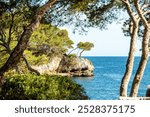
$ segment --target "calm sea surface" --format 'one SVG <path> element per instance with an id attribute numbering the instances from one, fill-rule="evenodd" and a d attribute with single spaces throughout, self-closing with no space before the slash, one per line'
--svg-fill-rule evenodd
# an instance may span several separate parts
<path id="1" fill-rule="evenodd" d="M 90 98 L 92 100 L 114 100 L 118 98 L 119 96 L 119 89 L 121 80 L 125 71 L 125 68 L 127 57 L 85 57 L 92 61 L 95 67 L 94 74 L 95 76 L 91 78 L 89 77 L 86 78 L 82 77 L 74 78 L 76 82 L 80 84 L 84 87 L 87 94 Z M 144 75 L 143 79 L 142 79 L 139 91 L 139 96 L 144 96 L 146 92 L 147 86 L 148 85 L 150 85 L 150 61 L 149 61 L 146 69 Z M 136 57 L 135 61 L 134 72 L 131 80 L 133 80 L 134 74 L 135 76 L 135 72 L 138 66 L 138 63 L 140 59 L 139 57 Z M 129 85 L 129 91 L 132 84 L 131 81 Z"/>

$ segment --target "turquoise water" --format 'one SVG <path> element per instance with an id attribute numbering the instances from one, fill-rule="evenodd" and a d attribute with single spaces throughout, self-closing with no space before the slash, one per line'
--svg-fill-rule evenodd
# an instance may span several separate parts
<path id="1" fill-rule="evenodd" d="M 80 84 L 84 87 L 87 94 L 90 98 L 92 100 L 114 100 L 118 98 L 119 97 L 119 93 L 120 83 L 122 78 L 125 71 L 125 68 L 127 57 L 85 57 L 92 61 L 95 67 L 94 73 L 94 77 L 86 77 L 88 78 L 82 77 L 74 78 L 76 82 Z M 139 96 L 144 96 L 146 92 L 147 86 L 148 85 L 150 84 L 150 61 L 149 61 L 142 80 L 141 83 L 139 90 Z M 134 69 L 132 77 L 132 81 L 135 74 L 135 72 L 138 66 L 138 63 L 140 59 L 141 58 L 137 57 L 136 56 L 135 61 Z M 131 86 L 131 81 L 129 85 L 129 91 Z"/>

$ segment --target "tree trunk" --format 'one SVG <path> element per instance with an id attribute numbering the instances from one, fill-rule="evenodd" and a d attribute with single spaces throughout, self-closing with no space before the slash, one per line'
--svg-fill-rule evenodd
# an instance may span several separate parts
<path id="1" fill-rule="evenodd" d="M 82 50 L 80 53 L 79 58 L 81 58 L 82 53 L 86 50 Z"/>
<path id="2" fill-rule="evenodd" d="M 133 9 L 132 11 L 131 6 L 128 0 L 124 1 L 126 0 L 122 0 L 122 1 L 126 7 L 128 14 L 130 17 L 131 22 L 130 29 L 131 40 L 130 41 L 130 48 L 128 58 L 127 60 L 125 73 L 122 79 L 120 89 L 120 96 L 125 97 L 127 97 L 127 93 L 129 81 L 131 77 L 133 69 L 134 61 L 134 57 L 136 49 L 136 42 L 138 34 L 139 26 L 138 28 L 139 24 L 139 18 L 138 20 L 137 15 L 133 14 Z"/>
<path id="3" fill-rule="evenodd" d="M 120 91 L 120 96 L 127 97 L 127 93 L 129 81 L 132 74 L 134 62 L 134 58 L 136 49 L 136 44 L 138 29 L 138 23 L 136 23 L 135 25 L 134 23 L 133 29 L 133 33 L 131 34 L 132 36 L 131 35 L 130 47 L 128 59 L 126 65 L 126 70 L 121 82 Z"/>
<path id="4" fill-rule="evenodd" d="M 74 51 L 78 48 L 77 47 L 73 49 L 67 54 L 69 55 Z"/>
<path id="5" fill-rule="evenodd" d="M 36 13 L 30 24 L 24 29 L 23 33 L 22 33 L 17 45 L 12 52 L 10 56 L 4 65 L 4 67 L 3 65 L 0 69 L 0 83 L 3 79 L 3 76 L 5 72 L 6 72 L 11 68 L 15 67 L 20 60 L 20 59 L 22 56 L 25 49 L 27 48 L 29 40 L 32 34 L 35 29 L 39 24 L 43 16 L 48 9 L 52 7 L 52 5 L 58 0 L 49 0 L 46 4 L 39 8 Z"/>
<path id="6" fill-rule="evenodd" d="M 142 79 L 142 77 L 144 73 L 144 71 L 146 67 L 149 55 L 149 46 L 148 48 L 149 43 L 150 33 L 150 29 L 149 27 L 145 27 L 144 35 L 142 43 L 142 55 L 138 69 L 134 78 L 131 90 L 130 96 L 132 97 L 136 97 L 138 95 L 138 91 L 140 83 Z"/>

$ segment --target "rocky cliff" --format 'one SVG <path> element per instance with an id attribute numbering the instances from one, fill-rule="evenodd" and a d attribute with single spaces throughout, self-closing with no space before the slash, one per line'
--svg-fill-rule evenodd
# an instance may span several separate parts
<path id="1" fill-rule="evenodd" d="M 65 55 L 61 58 L 58 57 L 54 57 L 48 64 L 37 66 L 31 66 L 35 69 L 41 73 L 39 74 L 60 74 L 64 75 L 63 74 L 71 76 L 85 76 L 85 77 L 89 76 L 93 76 L 94 74 L 93 75 L 94 68 L 93 64 L 87 59 L 85 58 L 81 58 L 73 56 L 69 56 Z"/>
<path id="2" fill-rule="evenodd" d="M 39 72 L 41 74 L 48 74 L 55 73 L 57 70 L 59 66 L 60 62 L 62 58 L 58 57 L 53 57 L 48 64 L 45 64 L 37 66 L 32 66 L 32 68 L 33 68 Z"/>
<path id="3" fill-rule="evenodd" d="M 93 64 L 87 59 L 86 58 L 82 58 L 71 56 L 72 57 L 67 56 L 63 56 L 63 57 L 61 61 L 57 71 L 61 73 L 68 73 L 73 76 L 91 76 L 95 75 L 93 74 L 94 68 Z"/>

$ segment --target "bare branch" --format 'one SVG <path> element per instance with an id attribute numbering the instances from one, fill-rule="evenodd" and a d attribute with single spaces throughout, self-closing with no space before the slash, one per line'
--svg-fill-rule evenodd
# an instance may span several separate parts
<path id="1" fill-rule="evenodd" d="M 144 4 L 141 8 L 142 10 L 146 8 L 150 7 L 150 5 L 148 4 Z"/>
<path id="2" fill-rule="evenodd" d="M 148 26 L 148 23 L 145 17 L 144 16 L 143 12 L 139 5 L 139 0 L 134 0 L 134 4 L 137 11 L 139 15 L 139 16 L 143 22 L 146 27 Z"/>
<path id="3" fill-rule="evenodd" d="M 150 13 L 150 10 L 146 11 L 142 14 L 145 15 Z"/>
<path id="4" fill-rule="evenodd" d="M 129 0 L 122 0 L 125 5 L 127 9 L 127 11 L 129 15 L 133 22 L 134 24 L 136 21 L 136 19 L 137 15 L 134 15 L 134 13 L 132 9 L 131 8 L 131 4 L 130 6 Z"/>

